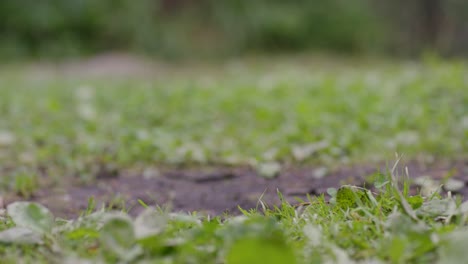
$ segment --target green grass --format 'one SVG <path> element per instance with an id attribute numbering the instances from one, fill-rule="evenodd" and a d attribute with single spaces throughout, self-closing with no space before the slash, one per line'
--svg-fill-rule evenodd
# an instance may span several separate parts
<path id="1" fill-rule="evenodd" d="M 154 78 L 95 77 L 25 70 L 20 67 L 4 67 L 0 72 L 0 157 L 1 185 L 4 190 L 16 192 L 26 197 L 33 194 L 41 177 L 65 182 L 69 174 L 90 183 L 103 167 L 111 170 L 160 165 L 230 164 L 317 163 L 339 166 L 343 163 L 385 161 L 395 152 L 404 153 L 407 159 L 418 158 L 457 159 L 466 157 L 468 133 L 468 83 L 465 64 L 440 62 L 387 64 L 359 62 L 308 63 L 304 60 L 261 61 L 236 62 L 220 67 L 210 66 L 200 69 L 196 66 L 163 71 Z M 36 203 L 11 203 L 0 217 L 0 255 L 3 263 L 33 262 L 82 263 L 86 261 L 112 263 L 225 263 L 349 263 L 353 261 L 371 263 L 459 263 L 464 261 L 468 215 L 467 204 L 449 196 L 410 196 L 406 183 L 397 184 L 394 169 L 386 178 L 376 179 L 377 193 L 351 186 L 329 190 L 330 203 L 323 196 L 310 198 L 309 205 L 297 207 L 285 202 L 279 207 L 270 207 L 260 201 L 258 210 L 243 211 L 243 216 L 204 216 L 194 212 L 187 214 L 149 208 L 134 220 L 123 212 L 95 210 L 92 198 L 87 213 L 75 220 L 55 219 L 47 209 Z M 114 197 L 114 206 L 120 205 L 121 197 Z"/>
<path id="2" fill-rule="evenodd" d="M 463 203 L 449 195 L 445 197 L 435 194 L 430 197 L 408 194 L 406 182 L 398 182 L 395 168 L 387 175 L 375 180 L 374 185 L 378 187 L 375 193 L 365 189 L 352 186 L 344 186 L 336 190 L 328 190 L 332 195 L 330 202 L 326 202 L 325 196 L 311 197 L 309 202 L 298 207 L 284 202 L 278 207 L 271 207 L 261 202 L 259 208 L 248 211 L 242 210 L 243 215 L 234 217 L 224 216 L 211 217 L 190 213 L 171 213 L 159 208 L 147 207 L 137 218 L 131 218 L 123 212 L 100 210 L 94 211 L 92 199 L 87 212 L 75 220 L 54 219 L 53 215 L 44 207 L 36 203 L 21 202 L 10 204 L 0 220 L 0 253 L 3 263 L 33 262 L 38 263 L 63 262 L 80 263 L 143 263 L 262 263 L 376 263 L 463 263 L 465 256 L 465 246 L 468 241 L 466 226 L 468 218 L 468 202 Z"/>
<path id="3" fill-rule="evenodd" d="M 157 77 L 93 77 L 69 74 L 24 70 L 20 67 L 3 67 L 0 73 L 0 166 L 9 173 L 17 169 L 45 167 L 48 175 L 77 175 L 86 180 L 92 179 L 101 165 L 122 168 L 144 166 L 148 164 L 257 164 L 270 161 L 340 164 L 352 162 L 372 162 L 392 159 L 394 152 L 403 153 L 407 160 L 419 157 L 452 159 L 466 156 L 468 131 L 468 83 L 466 77 L 467 66 L 462 63 L 429 62 L 425 63 L 377 63 L 346 61 L 328 61 L 309 62 L 305 59 L 287 60 L 235 61 L 222 66 L 184 67 L 154 73 Z"/>

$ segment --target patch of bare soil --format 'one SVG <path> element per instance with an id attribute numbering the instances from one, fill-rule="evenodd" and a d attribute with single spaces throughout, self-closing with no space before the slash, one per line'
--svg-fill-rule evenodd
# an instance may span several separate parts
<path id="1" fill-rule="evenodd" d="M 72 60 L 65 62 L 60 65 L 62 71 L 66 74 L 74 75 L 91 76 L 149 76 L 161 69 L 155 62 L 145 58 L 123 53 L 106 53 L 108 54 L 103 54 L 86 59 Z"/>
<path id="2" fill-rule="evenodd" d="M 197 211 L 212 214 L 220 214 L 226 212 L 233 214 L 239 214 L 238 206 L 247 209 L 259 207 L 259 199 L 270 205 L 279 204 L 279 199 L 276 191 L 280 191 L 289 202 L 297 204 L 297 198 L 306 199 L 307 195 L 313 196 L 323 194 L 330 187 L 338 187 L 344 184 L 352 184 L 361 186 L 370 185 L 367 181 L 369 175 L 387 171 L 387 166 L 373 166 L 354 166 L 340 168 L 330 172 L 322 178 L 317 178 L 314 168 L 306 167 L 293 167 L 284 169 L 278 177 L 271 179 L 262 178 L 253 170 L 246 167 L 228 168 L 224 167 L 156 170 L 149 169 L 142 173 L 121 173 L 117 175 L 99 177 L 94 184 L 85 186 L 81 185 L 58 186 L 53 188 L 43 188 L 36 192 L 32 200 L 45 204 L 58 216 L 65 217 L 75 217 L 87 207 L 88 198 L 93 196 L 99 206 L 104 204 L 124 207 L 132 214 L 136 214 L 143 209 L 138 200 L 142 201 L 149 205 L 165 205 L 174 211 Z M 414 162 L 406 165 L 411 177 L 427 176 L 433 179 L 443 179 L 449 177 L 458 180 L 464 184 L 456 193 L 468 197 L 468 162 L 439 163 L 430 165 Z M 8 197 L 7 202 L 19 199 L 18 197 Z M 404 176 L 404 168 L 398 168 L 399 174 Z"/>
<path id="3" fill-rule="evenodd" d="M 75 79 L 80 78 L 90 79 L 97 78 L 111 78 L 115 79 L 140 78 L 147 80 L 170 77 L 174 75 L 179 76 L 199 76 L 202 74 L 211 74 L 224 67 L 215 66 L 209 63 L 201 61 L 197 61 L 180 63 L 175 61 L 170 61 L 147 56 L 126 53 L 114 52 L 109 52 L 89 57 L 72 58 L 55 61 L 48 60 L 35 62 L 30 64 L 20 64 L 16 65 L 23 73 L 28 72 L 24 76 L 34 80 L 48 78 L 52 76 L 58 76 Z M 4 69 L 14 68 L 13 64 Z M 4 70 L 0 63 L 0 69 Z"/>
<path id="4" fill-rule="evenodd" d="M 114 52 L 115 53 L 105 53 L 86 58 L 73 58 L 55 61 L 48 60 L 35 62 L 30 64 L 20 64 L 15 67 L 19 67 L 23 73 L 27 72 L 26 76 L 31 79 L 38 79 L 49 78 L 52 76 L 56 76 L 76 78 L 100 78 L 104 77 L 119 78 L 125 78 L 129 77 L 144 78 L 162 76 L 166 75 L 171 68 L 168 63 L 142 56 L 138 56 L 130 54 Z M 16 65 L 8 65 L 10 68 Z"/>

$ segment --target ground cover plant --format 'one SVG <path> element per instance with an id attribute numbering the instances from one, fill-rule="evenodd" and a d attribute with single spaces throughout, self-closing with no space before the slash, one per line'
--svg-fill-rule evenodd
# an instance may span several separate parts
<path id="1" fill-rule="evenodd" d="M 468 215 L 468 202 L 463 203 L 449 194 L 443 197 L 436 192 L 426 198 L 419 194 L 411 195 L 404 175 L 399 177 L 395 166 L 389 173 L 374 179 L 375 192 L 356 186 L 343 186 L 338 189 L 330 189 L 327 196 L 310 197 L 309 201 L 295 206 L 284 201 L 280 206 L 270 207 L 263 203 L 257 209 L 241 210 L 243 215 L 234 217 L 224 216 L 211 217 L 192 213 L 170 213 L 161 208 L 153 208 L 141 203 L 147 209 L 134 219 L 122 212 L 100 210 L 94 211 L 93 199 L 90 200 L 88 211 L 75 220 L 55 219 L 50 211 L 39 204 L 27 202 L 17 202 L 10 204 L 2 214 L 0 225 L 0 249 L 3 263 L 33 262 L 38 263 L 96 263 L 314 263 L 461 263 L 464 259 L 464 245 L 467 239 L 466 226 Z"/>
<path id="2" fill-rule="evenodd" d="M 337 61 L 305 57 L 271 60 L 260 58 L 232 61 L 221 66 L 200 65 L 184 66 L 147 66 L 141 75 L 118 75 L 100 74 L 101 67 L 88 64 L 83 67 L 41 64 L 27 68 L 22 65 L 3 66 L 0 70 L 0 188 L 4 197 L 14 193 L 14 201 L 33 199 L 46 187 L 60 188 L 69 183 L 79 186 L 96 186 L 105 179 L 114 178 L 130 170 L 148 174 L 146 168 L 191 168 L 209 166 L 250 166 L 260 177 L 274 178 L 282 168 L 298 166 L 328 168 L 392 160 L 394 152 L 404 153 L 406 160 L 421 160 L 426 163 L 436 163 L 442 160 L 462 160 L 466 158 L 468 130 L 468 102 L 466 64 L 457 62 L 445 62 L 432 58 L 422 63 L 343 60 Z M 264 261 L 270 256 L 273 263 L 345 263 L 356 262 L 424 263 L 461 261 L 465 231 L 467 204 L 449 194 L 436 192 L 419 194 L 393 169 L 363 186 L 345 185 L 311 197 L 306 201 L 292 202 L 283 198 L 281 204 L 270 204 L 257 197 L 257 209 L 243 208 L 241 216 L 175 212 L 164 207 L 145 210 L 135 216 L 102 208 L 90 197 L 88 208 L 80 217 L 62 219 L 39 203 L 9 201 L 0 221 L 0 253 L 5 263 L 28 262 L 143 262 L 192 263 L 209 262 L 243 263 Z M 140 200 L 140 208 L 159 205 Z M 327 178 L 326 172 L 318 170 L 320 177 Z M 195 178 L 200 185 L 205 179 Z M 280 189 L 277 196 L 284 197 Z"/>

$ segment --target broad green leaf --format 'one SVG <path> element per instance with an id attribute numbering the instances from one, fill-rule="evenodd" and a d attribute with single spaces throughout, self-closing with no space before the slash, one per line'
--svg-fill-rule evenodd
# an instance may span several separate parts
<path id="1" fill-rule="evenodd" d="M 433 199 L 422 204 L 420 208 L 418 208 L 416 212 L 418 216 L 434 217 L 441 216 L 445 216 L 456 213 L 456 206 L 455 202 L 451 199 L 437 200 L 439 199 Z"/>
<path id="2" fill-rule="evenodd" d="M 168 220 L 166 216 L 163 215 L 157 211 L 153 208 L 148 208 L 142 212 L 135 220 L 134 224 L 135 230 L 135 235 L 137 239 L 140 239 L 156 235 L 162 232 L 165 228 Z"/>
<path id="3" fill-rule="evenodd" d="M 41 234 L 30 229 L 25 227 L 13 227 L 11 228 L 0 232 L 0 243 L 13 244 L 41 244 L 43 243 L 42 236 Z"/>
<path id="4" fill-rule="evenodd" d="M 105 248 L 114 254 L 122 259 L 130 260 L 137 256 L 140 252 L 139 248 L 135 246 L 136 239 L 135 238 L 134 228 L 131 220 L 129 216 L 118 214 L 113 215 L 108 215 L 105 217 L 104 224 L 100 232 L 100 240 L 104 248 Z"/>
<path id="5" fill-rule="evenodd" d="M 439 258 L 438 263 L 443 264 L 455 264 L 464 263 L 466 260 L 466 256 L 468 240 L 468 230 L 464 229 L 460 229 L 455 232 L 453 232 L 444 237 L 439 249 Z"/>
<path id="6" fill-rule="evenodd" d="M 387 244 L 386 249 L 386 250 L 382 252 L 389 255 L 388 256 L 392 262 L 393 263 L 403 263 L 407 253 L 408 243 L 409 243 L 407 239 L 404 238 L 406 237 L 400 236 L 393 236 L 390 241 L 388 246 Z"/>
<path id="7" fill-rule="evenodd" d="M 461 204 L 460 205 L 457 210 L 459 212 L 457 213 L 463 214 L 467 214 L 468 212 L 468 201 L 465 201 Z"/>
<path id="8" fill-rule="evenodd" d="M 53 216 L 51 212 L 45 207 L 39 204 L 32 202 L 15 202 L 8 205 L 7 210 L 8 215 L 12 218 L 13 222 L 19 227 L 25 227 L 37 232 L 41 233 L 45 233 L 50 232 L 53 224 Z"/>
<path id="9" fill-rule="evenodd" d="M 281 264 L 287 263 L 292 264 L 296 263 L 296 258 L 293 251 L 284 241 L 277 239 L 255 238 L 250 238 L 246 239 L 242 239 L 233 244 L 226 257 L 226 264 L 253 264 L 258 263 Z"/>
<path id="10" fill-rule="evenodd" d="M 459 191 L 465 187 L 465 182 L 457 179 L 448 179 L 447 182 L 445 182 L 443 186 L 446 191 L 452 191 L 454 192 Z"/>

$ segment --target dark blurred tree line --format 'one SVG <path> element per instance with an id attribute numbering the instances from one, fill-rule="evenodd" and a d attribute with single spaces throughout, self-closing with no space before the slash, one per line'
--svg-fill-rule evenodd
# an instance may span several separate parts
<path id="1" fill-rule="evenodd" d="M 386 43 L 390 44 L 386 47 L 394 53 L 413 54 L 420 52 L 422 50 L 431 50 L 436 51 L 443 55 L 468 55 L 468 1 L 464 0 L 414 0 L 410 1 L 402 0 L 378 0 L 377 5 L 377 13 L 383 15 L 382 20 L 388 35 L 394 38 Z"/>
<path id="2" fill-rule="evenodd" d="M 310 49 L 352 53 L 386 53 L 410 56 L 429 50 L 445 55 L 468 55 L 468 0 L 320 0 L 182 0 L 55 0 L 1 0 L 0 5 L 0 56 L 16 57 L 21 56 L 68 56 L 88 54 L 111 50 L 130 50 L 171 57 L 232 55 L 247 52 L 262 52 L 293 51 Z"/>

